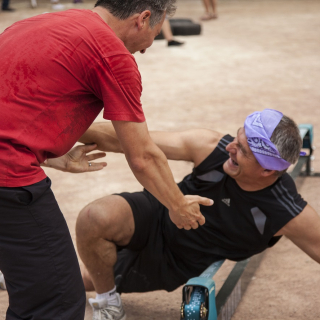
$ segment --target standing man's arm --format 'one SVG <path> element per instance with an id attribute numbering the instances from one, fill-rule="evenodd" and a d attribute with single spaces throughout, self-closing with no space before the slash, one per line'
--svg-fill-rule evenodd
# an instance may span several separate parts
<path id="1" fill-rule="evenodd" d="M 320 263 L 320 218 L 316 211 L 308 204 L 301 213 L 286 224 L 275 236 L 284 235 L 287 237 L 302 250 L 307 254 L 313 259 L 319 263 Z"/>
<path id="2" fill-rule="evenodd" d="M 168 208 L 171 220 L 176 224 L 178 228 L 184 228 L 188 230 L 192 228 L 196 228 L 205 223 L 205 219 L 200 211 L 199 204 L 206 205 L 213 205 L 212 200 L 198 196 L 184 196 L 179 189 L 174 181 L 173 177 L 165 156 L 161 150 L 157 147 L 150 137 L 147 127 L 145 122 L 140 123 L 121 121 L 111 121 L 114 127 L 121 146 L 129 165 L 138 181 L 163 204 Z"/>

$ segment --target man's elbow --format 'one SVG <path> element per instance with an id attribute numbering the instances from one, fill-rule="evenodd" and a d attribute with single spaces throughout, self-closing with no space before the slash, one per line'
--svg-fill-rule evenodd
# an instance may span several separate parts
<path id="1" fill-rule="evenodd" d="M 143 156 L 145 157 L 127 157 L 128 162 L 131 169 L 134 173 L 141 173 L 145 172 L 149 165 L 152 160 L 152 157 L 147 157 Z"/>
<path id="2" fill-rule="evenodd" d="M 146 153 L 146 154 L 139 156 L 127 157 L 128 162 L 131 169 L 134 173 L 138 173 L 142 174 L 148 171 L 152 168 L 158 168 L 162 166 L 166 161 L 166 160 L 165 156 L 160 153 L 161 154 L 156 154 Z"/>

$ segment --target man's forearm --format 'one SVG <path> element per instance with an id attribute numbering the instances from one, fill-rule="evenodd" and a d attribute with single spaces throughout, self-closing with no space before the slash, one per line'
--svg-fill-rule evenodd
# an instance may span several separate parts
<path id="1" fill-rule="evenodd" d="M 142 157 L 138 159 L 127 157 L 128 162 L 131 169 L 138 181 L 151 193 L 164 205 L 170 210 L 177 210 L 177 208 L 185 202 L 184 196 L 174 181 L 174 179 L 166 158 L 159 148 L 150 140 L 150 145 L 145 145 L 146 154 Z"/>
<path id="2" fill-rule="evenodd" d="M 78 141 L 85 144 L 89 144 L 93 143 L 97 144 L 97 149 L 103 151 L 108 152 L 123 153 L 123 151 L 113 126 L 112 123 L 106 122 L 101 123 L 93 123 L 89 128 Z"/>

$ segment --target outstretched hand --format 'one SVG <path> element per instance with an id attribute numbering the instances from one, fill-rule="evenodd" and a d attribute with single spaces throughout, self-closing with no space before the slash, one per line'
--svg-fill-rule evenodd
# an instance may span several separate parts
<path id="1" fill-rule="evenodd" d="M 66 167 L 65 171 L 75 173 L 80 173 L 84 172 L 97 171 L 102 169 L 107 166 L 107 162 L 91 162 L 94 160 L 105 157 L 106 153 L 102 152 L 95 153 L 89 154 L 89 153 L 97 148 L 97 144 L 90 144 L 86 145 L 80 145 L 73 148 L 65 155 L 66 159 Z"/>
<path id="2" fill-rule="evenodd" d="M 186 201 L 177 211 L 169 211 L 170 218 L 175 225 L 180 229 L 184 228 L 186 230 L 195 229 L 199 227 L 199 225 L 203 225 L 205 222 L 205 217 L 201 214 L 200 209 L 200 204 L 202 205 L 209 206 L 213 205 L 213 200 L 195 195 L 185 195 L 184 197 Z"/>
<path id="3" fill-rule="evenodd" d="M 58 170 L 66 172 L 79 173 L 93 171 L 97 171 L 103 169 L 108 164 L 105 162 L 100 162 L 98 163 L 90 161 L 104 157 L 107 153 L 102 152 L 90 154 L 89 153 L 97 148 L 97 144 L 89 144 L 87 145 L 80 145 L 73 148 L 66 154 L 60 157 L 48 159 L 43 162 L 41 166 L 49 167 Z"/>

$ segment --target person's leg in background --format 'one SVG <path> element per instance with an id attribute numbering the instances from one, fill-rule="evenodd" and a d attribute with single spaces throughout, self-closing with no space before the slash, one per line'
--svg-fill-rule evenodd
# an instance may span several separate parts
<path id="1" fill-rule="evenodd" d="M 174 40 L 170 24 L 168 19 L 166 18 L 163 24 L 162 28 L 162 32 L 164 37 L 167 41 L 168 46 L 180 46 L 184 44 L 184 42 L 180 42 L 176 40 Z"/>
<path id="2" fill-rule="evenodd" d="M 218 15 L 217 14 L 217 0 L 203 0 L 203 2 L 205 9 L 205 13 L 200 19 L 204 21 L 206 20 L 217 19 Z"/>
<path id="3" fill-rule="evenodd" d="M 12 12 L 16 10 L 14 9 L 10 7 L 9 8 L 9 4 L 10 0 L 2 0 L 2 11 L 5 11 Z"/>
<path id="4" fill-rule="evenodd" d="M 0 269 L 3 273 L 9 297 L 9 305 L 6 320 L 28 319 L 39 320 L 48 319 L 53 320 L 64 319 L 83 320 L 85 309 L 85 293 L 78 261 L 69 231 L 65 220 L 50 188 L 51 183 L 49 178 L 28 187 L 14 188 L 0 188 L 0 205 L 1 209 L 0 216 Z"/>

